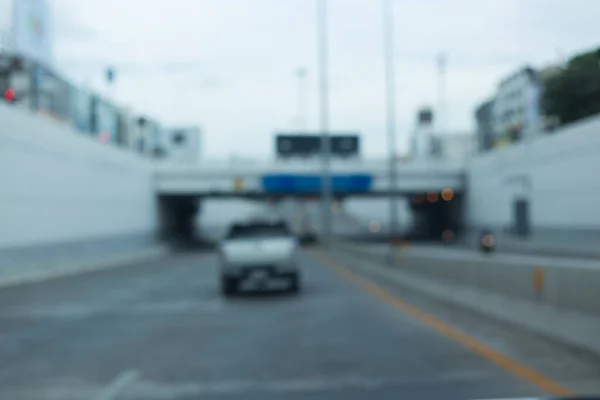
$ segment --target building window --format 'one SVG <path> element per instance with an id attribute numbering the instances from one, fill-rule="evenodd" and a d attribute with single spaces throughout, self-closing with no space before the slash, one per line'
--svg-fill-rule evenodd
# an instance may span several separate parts
<path id="1" fill-rule="evenodd" d="M 172 139 L 175 144 L 179 145 L 183 145 L 185 142 L 186 138 L 183 132 L 177 132 L 173 135 Z"/>

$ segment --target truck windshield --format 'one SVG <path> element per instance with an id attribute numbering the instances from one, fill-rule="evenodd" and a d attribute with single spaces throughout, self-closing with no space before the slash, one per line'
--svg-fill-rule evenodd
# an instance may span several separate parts
<path id="1" fill-rule="evenodd" d="M 229 231 L 226 238 L 229 239 L 236 239 L 258 237 L 286 237 L 291 235 L 289 228 L 284 224 L 250 224 L 248 225 L 234 225 Z"/>

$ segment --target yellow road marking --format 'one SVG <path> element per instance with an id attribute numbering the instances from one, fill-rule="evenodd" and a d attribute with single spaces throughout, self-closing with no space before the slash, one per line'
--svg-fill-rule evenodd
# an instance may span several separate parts
<path id="1" fill-rule="evenodd" d="M 312 253 L 322 264 L 338 273 L 342 277 L 358 286 L 362 289 L 378 298 L 384 302 L 409 315 L 446 337 L 460 344 L 467 349 L 490 361 L 518 378 L 535 386 L 547 393 L 554 396 L 575 396 L 575 393 L 541 373 L 524 365 L 489 347 L 477 339 L 466 334 L 412 306 L 400 298 L 391 294 L 376 284 L 323 255 Z"/>

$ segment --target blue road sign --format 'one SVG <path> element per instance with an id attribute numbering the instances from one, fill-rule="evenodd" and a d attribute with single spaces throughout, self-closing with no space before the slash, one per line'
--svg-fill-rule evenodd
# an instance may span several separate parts
<path id="1" fill-rule="evenodd" d="M 262 186 L 264 191 L 269 193 L 284 194 L 317 193 L 321 190 L 322 177 L 317 174 L 269 174 L 262 177 Z M 371 189 L 373 180 L 371 175 L 365 174 L 336 174 L 331 177 L 331 188 L 333 193 L 362 193 L 367 192 Z"/>

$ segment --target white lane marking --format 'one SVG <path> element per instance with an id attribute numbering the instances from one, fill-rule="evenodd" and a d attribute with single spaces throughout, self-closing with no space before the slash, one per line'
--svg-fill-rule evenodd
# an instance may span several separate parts
<path id="1" fill-rule="evenodd" d="M 95 400 L 115 400 L 120 393 L 126 388 L 134 383 L 138 379 L 140 375 L 139 371 L 135 370 L 128 370 L 121 373 L 97 396 Z"/>
<path id="2" fill-rule="evenodd" d="M 31 398 L 49 400 L 74 400 L 78 399 L 111 400 L 170 400 L 175 398 L 188 397 L 242 395 L 268 393 L 291 394 L 309 392 L 327 392 L 345 390 L 373 390 L 385 388 L 397 388 L 400 393 L 403 386 L 424 385 L 432 385 L 442 383 L 459 383 L 466 385 L 475 382 L 482 383 L 493 382 L 497 377 L 494 372 L 475 371 L 465 374 L 441 374 L 428 376 L 380 377 L 357 375 L 344 376 L 292 377 L 285 378 L 277 377 L 261 379 L 180 382 L 148 381 L 142 380 L 134 369 L 122 373 L 107 387 L 101 387 L 83 382 L 56 382 L 22 386 L 2 386 L 3 393 L 10 393 L 12 398 Z M 509 399 L 512 400 L 527 400 L 531 398 Z M 95 397 L 89 394 L 95 393 Z"/>
<path id="3" fill-rule="evenodd" d="M 187 382 L 177 383 L 137 382 L 131 389 L 131 399 L 161 400 L 185 397 L 189 397 L 248 394 L 248 392 L 261 393 L 288 393 L 312 391 L 326 391 L 339 390 L 347 388 L 358 389 L 373 389 L 386 386 L 382 379 L 358 377 L 334 378 L 317 378 L 282 380 L 264 380 L 218 381 L 202 383 L 195 383 Z"/>
<path id="4" fill-rule="evenodd" d="M 208 301 L 181 301 L 149 303 L 143 303 L 122 305 L 69 305 L 65 304 L 49 305 L 44 305 L 29 307 L 11 307 L 0 311 L 0 319 L 5 318 L 44 318 L 73 319 L 91 317 L 98 314 L 105 313 L 124 315 L 131 315 L 142 314 L 149 315 L 165 313 L 196 312 L 207 313 L 214 313 L 218 312 L 224 308 L 224 304 L 222 300 L 210 300 Z"/>
<path id="5" fill-rule="evenodd" d="M 175 383 L 140 381 L 134 383 L 128 390 L 124 399 L 164 400 L 185 397 L 244 395 L 262 393 L 278 393 L 287 394 L 311 392 L 326 392 L 346 390 L 373 390 L 422 384 L 431 384 L 444 382 L 468 384 L 472 382 L 485 382 L 494 380 L 493 373 L 473 372 L 470 376 L 454 376 L 444 375 L 428 377 L 387 378 L 383 377 L 351 376 L 329 376 L 283 379 L 242 380 L 202 382 L 183 382 Z"/>

